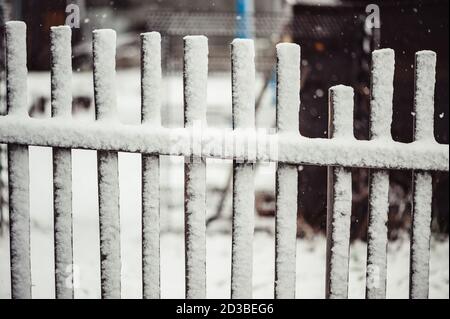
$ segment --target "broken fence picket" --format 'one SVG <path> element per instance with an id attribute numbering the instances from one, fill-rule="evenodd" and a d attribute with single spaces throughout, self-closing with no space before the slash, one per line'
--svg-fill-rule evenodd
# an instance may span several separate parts
<path id="1" fill-rule="evenodd" d="M 8 144 L 10 208 L 11 294 L 12 298 L 31 298 L 30 223 L 28 145 L 53 147 L 55 236 L 55 282 L 57 298 L 73 298 L 73 256 L 71 162 L 71 149 L 79 148 L 96 150 L 98 154 L 101 278 L 102 298 L 121 298 L 120 218 L 119 213 L 118 152 L 142 153 L 142 277 L 144 298 L 160 298 L 159 157 L 165 155 L 185 156 L 185 206 L 186 298 L 206 298 L 206 158 L 234 159 L 233 214 L 231 298 L 252 298 L 252 252 L 254 225 L 254 161 L 268 161 L 277 162 L 276 183 L 276 248 L 274 298 L 294 298 L 296 278 L 297 184 L 297 165 L 320 165 L 329 167 L 327 268 L 326 275 L 326 296 L 330 298 L 348 298 L 349 237 L 352 196 L 350 167 L 370 168 L 370 187 L 366 297 L 371 298 L 386 298 L 386 260 L 389 169 L 414 169 L 413 228 L 411 246 L 410 298 L 428 298 L 428 287 L 432 182 L 431 171 L 449 171 L 449 146 L 436 143 L 433 134 L 433 109 L 436 55 L 430 51 L 419 51 L 416 56 L 415 119 L 415 143 L 406 144 L 393 141 L 390 132 L 392 113 L 394 53 L 390 48 L 373 52 L 371 99 L 371 141 L 358 141 L 353 136 L 353 90 L 345 85 L 330 88 L 330 139 L 311 139 L 299 135 L 298 118 L 300 102 L 300 46 L 293 44 L 278 44 L 277 50 L 277 131 L 274 135 L 255 131 L 254 96 L 255 81 L 254 48 L 252 40 L 234 40 L 231 46 L 233 102 L 233 131 L 216 130 L 206 127 L 206 108 L 208 61 L 208 44 L 206 36 L 191 36 L 184 38 L 184 102 L 185 128 L 173 129 L 161 127 L 161 36 L 155 32 L 141 34 L 141 74 L 142 118 L 141 125 L 124 125 L 119 123 L 116 113 L 115 66 L 115 32 L 111 30 L 95 30 L 93 35 L 94 81 L 96 121 L 92 123 L 80 123 L 71 118 L 71 33 L 68 27 L 51 28 L 52 119 L 33 119 L 28 117 L 26 95 L 26 25 L 22 22 L 8 22 L 6 26 L 8 115 L 0 117 L 0 143 Z M 276 145 L 273 153 L 260 145 Z M 244 141 L 246 148 L 243 153 L 240 147 Z"/>

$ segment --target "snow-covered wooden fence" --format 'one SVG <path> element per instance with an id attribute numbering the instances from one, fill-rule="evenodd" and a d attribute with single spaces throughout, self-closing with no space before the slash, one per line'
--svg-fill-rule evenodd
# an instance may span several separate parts
<path id="1" fill-rule="evenodd" d="M 254 99 L 255 77 L 253 41 L 236 39 L 231 46 L 233 103 L 233 132 L 206 128 L 206 102 L 208 63 L 208 39 L 199 35 L 184 38 L 184 78 L 185 128 L 169 129 L 161 126 L 161 39 L 158 33 L 142 33 L 142 125 L 122 125 L 116 117 L 115 56 L 115 32 L 111 30 L 96 30 L 93 36 L 94 78 L 96 122 L 80 123 L 71 118 L 71 30 L 67 27 L 55 27 L 51 29 L 52 82 L 52 119 L 34 119 L 29 117 L 27 108 L 26 25 L 22 22 L 9 22 L 6 26 L 7 54 L 7 98 L 8 114 L 0 117 L 0 143 L 8 144 L 10 215 L 11 280 L 13 298 L 31 298 L 30 222 L 28 145 L 52 147 L 54 171 L 55 279 L 57 298 L 73 298 L 74 292 L 71 283 L 73 263 L 72 244 L 72 221 L 71 150 L 76 148 L 98 150 L 98 160 L 102 298 L 119 298 L 121 289 L 120 225 L 119 217 L 118 152 L 142 153 L 142 220 L 143 298 L 160 298 L 159 195 L 159 155 L 185 156 L 185 196 L 186 298 L 206 298 L 205 158 L 234 159 L 233 220 L 231 298 L 252 298 L 252 248 L 254 204 L 253 163 L 258 160 L 278 162 L 276 177 L 276 235 L 275 298 L 295 298 L 297 198 L 297 165 L 320 165 L 329 167 L 327 274 L 327 298 L 346 298 L 348 289 L 349 237 L 352 194 L 350 167 L 372 168 L 370 182 L 370 214 L 368 234 L 367 298 L 384 298 L 386 294 L 386 260 L 389 169 L 414 169 L 414 213 L 411 247 L 410 298 L 424 298 L 428 296 L 429 249 L 432 188 L 432 171 L 449 171 L 449 146 L 436 143 L 433 134 L 433 108 L 436 55 L 428 50 L 416 54 L 415 119 L 415 142 L 406 144 L 393 141 L 390 132 L 392 113 L 394 53 L 390 48 L 373 52 L 371 114 L 371 141 L 355 140 L 353 133 L 353 89 L 344 85 L 330 88 L 330 139 L 312 139 L 299 135 L 300 46 L 293 44 L 278 44 L 277 49 L 277 132 L 273 134 L 255 131 Z M 276 152 L 267 152 L 267 144 L 276 145 Z M 244 141 L 248 149 L 244 152 L 237 151 Z"/>

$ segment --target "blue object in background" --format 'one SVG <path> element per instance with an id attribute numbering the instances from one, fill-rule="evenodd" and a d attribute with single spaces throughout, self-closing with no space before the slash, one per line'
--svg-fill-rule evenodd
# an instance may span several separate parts
<path id="1" fill-rule="evenodd" d="M 236 0 L 236 38 L 245 38 L 249 39 L 254 37 L 254 26 L 253 22 L 254 4 L 253 0 Z"/>
<path id="2" fill-rule="evenodd" d="M 254 22 L 254 0 L 236 0 L 236 38 L 251 39 L 255 37 Z M 271 98 L 271 102 L 272 106 L 276 106 L 276 73 L 273 69 L 268 88 L 270 90 Z"/>

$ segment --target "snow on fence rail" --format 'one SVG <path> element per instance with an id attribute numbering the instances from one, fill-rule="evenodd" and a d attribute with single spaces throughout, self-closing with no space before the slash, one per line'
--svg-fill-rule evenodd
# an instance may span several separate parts
<path id="1" fill-rule="evenodd" d="M 236 40 L 231 44 L 233 103 L 233 131 L 206 129 L 206 103 L 208 60 L 208 38 L 198 36 L 184 38 L 184 78 L 185 128 L 171 129 L 161 127 L 161 36 L 154 32 L 142 34 L 142 125 L 121 125 L 116 117 L 115 62 L 115 32 L 111 30 L 96 30 L 93 35 L 94 81 L 96 121 L 88 124 L 71 119 L 71 30 L 67 27 L 51 28 L 52 119 L 31 119 L 27 112 L 26 25 L 22 22 L 9 22 L 6 26 L 7 56 L 7 116 L 0 116 L 0 143 L 8 143 L 10 209 L 11 289 L 13 298 L 31 298 L 31 284 L 28 145 L 53 147 L 55 235 L 55 282 L 57 298 L 73 298 L 74 294 L 70 280 L 73 271 L 72 236 L 71 148 L 98 150 L 101 276 L 102 298 L 120 298 L 121 278 L 118 166 L 117 151 L 142 153 L 142 274 L 144 298 L 160 298 L 159 195 L 159 155 L 185 156 L 186 298 L 206 298 L 205 158 L 234 159 L 232 274 L 231 298 L 252 298 L 252 247 L 254 208 L 253 162 L 258 161 L 278 162 L 276 177 L 276 231 L 275 298 L 295 298 L 297 186 L 297 165 L 320 165 L 329 167 L 327 271 L 326 297 L 331 298 L 348 298 L 349 237 L 352 193 L 350 167 L 370 168 L 370 212 L 368 232 L 367 298 L 386 298 L 386 260 L 389 169 L 414 169 L 414 205 L 411 247 L 410 298 L 428 298 L 429 249 L 432 187 L 431 171 L 449 171 L 449 146 L 436 143 L 433 134 L 433 109 L 436 55 L 429 50 L 416 53 L 415 124 L 415 142 L 406 144 L 393 141 L 390 132 L 393 90 L 394 52 L 388 48 L 373 52 L 371 112 L 371 141 L 358 141 L 353 136 L 353 90 L 345 85 L 330 88 L 330 139 L 312 139 L 300 136 L 298 128 L 298 114 L 300 102 L 300 46 L 293 44 L 278 44 L 277 49 L 277 133 L 269 134 L 255 130 L 254 97 L 254 49 L 252 40 Z M 274 146 L 275 151 L 267 151 L 267 145 Z"/>

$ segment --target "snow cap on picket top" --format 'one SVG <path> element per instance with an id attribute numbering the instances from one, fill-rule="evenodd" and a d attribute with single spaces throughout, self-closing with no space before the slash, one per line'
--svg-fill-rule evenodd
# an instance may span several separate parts
<path id="1" fill-rule="evenodd" d="M 142 118 L 142 122 L 160 126 L 161 124 L 162 86 L 161 52 L 161 35 L 157 32 L 147 32 L 141 34 L 141 44 L 142 48 L 141 63 L 141 76 Z"/>
<path id="2" fill-rule="evenodd" d="M 250 39 L 234 39 L 231 44 L 232 66 L 232 88 L 233 110 L 233 128 L 254 128 L 255 124 L 255 61 L 254 63 L 255 56 L 254 41 Z"/>
<path id="3" fill-rule="evenodd" d="M 7 103 L 8 113 L 24 116 L 28 115 L 27 100 L 27 64 L 26 41 L 26 24 L 22 21 L 10 21 L 6 23 L 5 31 L 6 35 L 6 50 L 7 86 Z"/>
<path id="4" fill-rule="evenodd" d="M 380 138 L 387 139 L 392 139 L 391 132 L 391 127 L 393 111 L 393 93 L 394 89 L 393 85 L 395 66 L 395 52 L 391 49 L 382 49 L 376 50 L 372 53 L 372 70 L 371 99 L 370 106 L 371 110 L 370 117 L 370 131 L 372 140 Z"/>
<path id="5" fill-rule="evenodd" d="M 298 132 L 299 122 L 300 92 L 300 69 L 301 49 L 299 45 L 291 43 L 281 43 L 276 46 L 277 54 L 277 127 L 278 131 L 289 131 Z"/>
<path id="6" fill-rule="evenodd" d="M 71 28 L 68 26 L 53 26 L 50 33 L 51 49 L 51 76 L 52 89 L 51 93 L 52 107 L 52 116 L 60 117 L 70 117 L 72 112 L 72 60 L 71 37 Z"/>
<path id="7" fill-rule="evenodd" d="M 329 96 L 330 118 L 332 125 L 332 132 L 329 132 L 333 138 L 354 138 L 353 127 L 353 107 L 354 103 L 353 101 L 354 95 L 353 88 L 348 86 L 340 85 L 330 87 L 329 92 Z"/>
<path id="8" fill-rule="evenodd" d="M 94 69 L 94 90 L 96 110 L 96 120 L 117 120 L 116 90 L 115 83 L 115 74 L 116 38 L 116 32 L 111 29 L 99 29 L 93 31 L 93 47 Z"/>
<path id="9" fill-rule="evenodd" d="M 252 242 L 254 229 L 254 218 L 253 214 L 254 200 L 254 171 L 253 166 L 246 163 L 235 163 L 233 177 L 233 213 L 234 217 L 233 224 L 231 282 L 231 299 L 247 299 L 252 298 L 253 252 Z M 255 128 L 255 80 L 254 45 L 253 40 L 245 39 L 235 39 L 231 44 L 232 74 L 232 117 L 234 129 L 246 129 Z M 239 135 L 235 141 L 236 148 L 236 152 L 246 152 L 249 156 L 249 162 L 254 160 L 256 152 L 255 143 L 243 140 Z"/>

